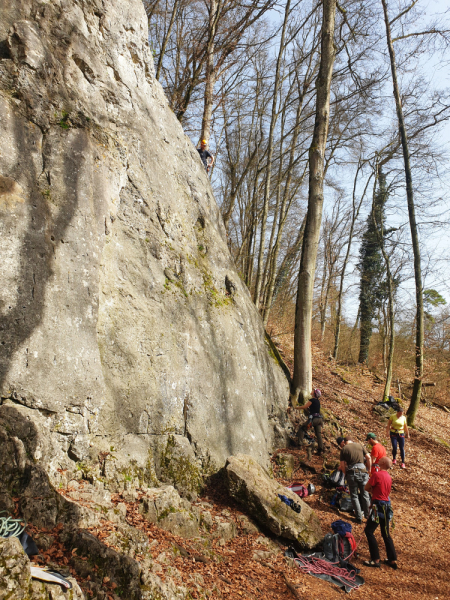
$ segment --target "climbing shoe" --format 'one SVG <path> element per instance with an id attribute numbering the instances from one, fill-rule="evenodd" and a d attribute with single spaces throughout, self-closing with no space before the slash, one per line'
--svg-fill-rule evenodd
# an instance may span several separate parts
<path id="1" fill-rule="evenodd" d="M 405 469 L 406 468 L 405 463 L 402 463 L 400 468 L 403 469 Z"/>
<path id="2" fill-rule="evenodd" d="M 378 568 L 381 567 L 380 562 L 377 562 L 370 560 L 371 561 L 367 560 L 369 561 L 364 561 L 364 563 L 363 563 L 365 566 Z"/>
<path id="3" fill-rule="evenodd" d="M 396 465 L 397 462 L 396 459 L 393 459 L 392 464 L 395 465 Z"/>

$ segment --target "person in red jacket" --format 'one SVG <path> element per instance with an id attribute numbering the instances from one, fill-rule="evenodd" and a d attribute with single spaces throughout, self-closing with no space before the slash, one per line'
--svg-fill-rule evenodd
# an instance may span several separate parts
<path id="1" fill-rule="evenodd" d="M 392 483 L 392 479 L 388 472 L 392 465 L 392 461 L 387 457 L 382 457 L 379 461 L 378 465 L 380 470 L 374 473 L 365 486 L 365 490 L 371 494 L 372 498 L 372 511 L 367 523 L 364 531 L 368 542 L 371 559 L 363 564 L 370 567 L 380 567 L 380 555 L 377 541 L 374 535 L 375 531 L 380 524 L 381 534 L 386 548 L 387 558 L 384 563 L 394 569 L 397 569 L 397 557 L 394 543 L 389 531 L 390 521 L 393 515 L 390 500 L 390 495 Z"/>
<path id="2" fill-rule="evenodd" d="M 378 470 L 378 466 L 379 460 L 387 455 L 386 449 L 377 439 L 376 434 L 372 433 L 367 433 L 366 440 L 371 447 L 371 453 L 369 459 L 370 459 L 370 463 L 368 468 L 371 475 Z"/>

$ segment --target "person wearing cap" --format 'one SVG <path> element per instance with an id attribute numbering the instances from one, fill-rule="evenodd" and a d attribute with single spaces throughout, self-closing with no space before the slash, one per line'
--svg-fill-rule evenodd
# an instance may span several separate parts
<path id="1" fill-rule="evenodd" d="M 362 445 L 354 442 L 350 437 L 342 438 L 338 437 L 336 441 L 341 448 L 339 470 L 345 474 L 350 494 L 351 500 L 357 523 L 361 524 L 363 515 L 368 519 L 370 512 L 370 498 L 365 488 L 369 479 L 369 475 L 365 465 L 368 457 Z"/>
<path id="2" fill-rule="evenodd" d="M 368 469 L 371 475 L 378 470 L 378 464 L 380 459 L 386 456 L 386 450 L 384 446 L 378 441 L 375 433 L 367 433 L 366 440 L 371 447 L 371 452 L 368 458 L 369 463 L 368 465 Z"/>
<path id="3" fill-rule="evenodd" d="M 314 428 L 318 446 L 317 454 L 322 454 L 324 450 L 322 434 L 323 423 L 323 419 L 320 412 L 321 408 L 320 401 L 321 393 L 319 389 L 314 389 L 312 398 L 302 406 L 295 407 L 300 410 L 309 411 L 309 416 L 307 422 L 301 425 L 297 433 L 299 444 L 302 445 L 306 431 L 312 427 Z"/>
<path id="4" fill-rule="evenodd" d="M 388 472 L 391 467 L 391 461 L 386 455 L 379 460 L 379 470 L 372 475 L 365 487 L 366 492 L 370 493 L 372 497 L 371 515 L 367 522 L 364 532 L 368 542 L 370 554 L 370 560 L 364 562 L 364 565 L 370 567 L 380 567 L 380 556 L 378 544 L 374 534 L 379 524 L 386 550 L 387 558 L 383 563 L 397 570 L 397 556 L 393 540 L 390 534 L 390 522 L 393 516 L 390 499 L 390 495 L 392 483 L 392 479 Z"/>
<path id="5" fill-rule="evenodd" d="M 207 143 L 205 139 L 201 140 L 200 148 L 196 148 L 207 172 L 209 171 L 209 170 L 212 166 L 214 162 L 214 158 L 212 154 L 207 150 Z"/>
<path id="6" fill-rule="evenodd" d="M 386 435 L 390 436 L 392 446 L 393 464 L 396 464 L 397 447 L 400 446 L 401 462 L 401 468 L 405 470 L 405 434 L 409 440 L 410 436 L 406 418 L 403 414 L 403 408 L 398 404 L 392 406 L 396 412 L 390 415 L 387 426 Z"/>

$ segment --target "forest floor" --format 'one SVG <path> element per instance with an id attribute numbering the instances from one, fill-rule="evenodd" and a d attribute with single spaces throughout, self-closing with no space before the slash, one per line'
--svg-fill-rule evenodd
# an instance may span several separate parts
<path id="1" fill-rule="evenodd" d="M 363 561 L 370 558 L 363 525 L 356 524 L 354 517 L 346 513 L 341 513 L 330 505 L 331 491 L 321 486 L 325 462 L 338 461 L 339 451 L 328 426 L 325 457 L 313 456 L 309 464 L 304 447 L 279 449 L 295 457 L 296 468 L 292 480 L 316 485 L 316 493 L 305 500 L 316 512 L 322 524 L 323 533 L 331 532 L 330 523 L 339 518 L 352 523 L 354 536 L 358 544 L 358 556 L 353 562 L 361 571 L 366 583 L 358 590 L 352 591 L 352 595 L 370 600 L 396 599 L 443 600 L 450 598 L 450 579 L 448 572 L 450 549 L 450 414 L 442 409 L 422 405 L 417 415 L 416 424 L 406 445 L 406 470 L 401 470 L 397 465 L 391 472 L 393 483 L 391 498 L 395 517 L 395 528 L 392 534 L 398 555 L 399 568 L 395 571 L 384 565 L 378 569 L 363 567 Z M 274 600 L 297 598 L 312 600 L 341 598 L 344 592 L 331 584 L 303 573 L 286 561 L 283 551 L 288 547 L 278 541 L 281 551 L 265 560 L 254 560 L 255 550 L 268 550 L 260 533 L 240 535 L 222 545 L 216 539 L 211 544 L 218 561 L 198 562 L 178 556 L 170 560 L 180 573 L 182 583 L 190 589 L 193 598 L 203 598 L 206 590 L 210 599 L 247 600 L 259 599 Z M 385 433 L 386 424 L 372 409 L 380 399 L 382 387 L 366 369 L 339 366 L 325 358 L 320 351 L 315 349 L 313 383 L 322 390 L 322 405 L 335 419 L 343 433 L 364 444 L 367 432 L 374 432 L 390 452 Z M 127 521 L 132 525 L 145 531 L 149 538 L 154 559 L 173 548 L 174 542 L 195 553 L 188 540 L 183 540 L 147 522 L 137 511 L 139 502 L 128 503 Z M 210 504 L 212 516 L 226 514 L 240 527 L 238 517 L 244 512 L 215 481 L 198 500 Z M 44 555 L 47 560 L 68 562 L 64 549 L 57 541 Z M 382 560 L 386 555 L 379 528 L 377 532 Z M 108 589 L 108 599 L 118 599 L 113 589 Z M 316 472 L 301 467 L 300 461 L 307 462 Z M 281 483 L 288 485 L 290 481 L 278 478 Z M 79 582 L 85 590 L 86 581 Z"/>

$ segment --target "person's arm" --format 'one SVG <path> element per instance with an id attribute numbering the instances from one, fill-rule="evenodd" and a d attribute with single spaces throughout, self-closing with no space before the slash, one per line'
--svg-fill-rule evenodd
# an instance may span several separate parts
<path id="1" fill-rule="evenodd" d="M 391 436 L 390 435 L 390 426 L 391 422 L 390 417 L 388 420 L 386 432 L 387 437 Z"/>
<path id="2" fill-rule="evenodd" d="M 305 410 L 309 408 L 313 402 L 309 401 L 305 404 L 300 406 L 300 405 L 295 408 L 298 408 L 300 410 Z"/>
<path id="3" fill-rule="evenodd" d="M 364 489 L 369 493 L 373 492 L 372 491 L 372 485 L 369 480 L 366 484 Z"/>
<path id="4" fill-rule="evenodd" d="M 342 472 L 345 476 L 346 470 L 346 462 L 344 461 L 340 461 L 339 469 L 338 470 Z"/>
<path id="5" fill-rule="evenodd" d="M 405 433 L 408 439 L 410 439 L 410 435 L 406 420 L 406 419 L 405 417 L 404 430 L 405 428 Z"/>
<path id="6" fill-rule="evenodd" d="M 372 462 L 371 455 L 368 453 L 366 453 L 365 456 L 364 461 L 367 469 L 369 473 L 370 474 L 372 466 Z"/>
<path id="7" fill-rule="evenodd" d="M 288 413 L 290 413 L 293 407 L 294 408 L 300 410 L 306 410 L 311 405 L 311 401 L 309 401 L 304 405 L 298 405 L 294 407 L 289 406 L 287 410 Z"/>

